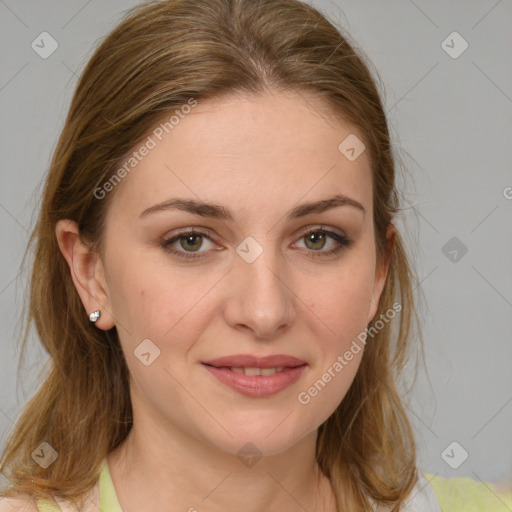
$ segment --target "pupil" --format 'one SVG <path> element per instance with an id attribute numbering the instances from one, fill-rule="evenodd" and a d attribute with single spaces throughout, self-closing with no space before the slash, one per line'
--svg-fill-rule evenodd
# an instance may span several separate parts
<path id="1" fill-rule="evenodd" d="M 199 235 L 189 235 L 185 237 L 186 242 L 187 246 L 190 242 L 190 245 L 198 245 L 198 247 L 192 248 L 196 250 L 199 249 L 200 243 L 196 242 L 196 244 L 194 244 L 194 240 L 199 238 L 201 236 Z M 185 249 L 186 249 L 186 247 L 182 247 Z"/>
<path id="2" fill-rule="evenodd" d="M 311 233 L 309 236 L 309 241 L 313 243 L 314 244 L 320 242 L 318 241 L 322 242 L 324 238 L 324 234 L 322 233 Z"/>

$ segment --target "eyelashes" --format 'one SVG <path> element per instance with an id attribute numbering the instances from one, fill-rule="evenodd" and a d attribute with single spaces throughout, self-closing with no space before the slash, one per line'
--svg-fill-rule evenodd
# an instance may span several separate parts
<path id="1" fill-rule="evenodd" d="M 190 229 L 181 231 L 181 232 L 169 238 L 162 240 L 160 245 L 166 251 L 180 258 L 191 260 L 198 260 L 210 257 L 210 251 L 205 251 L 193 250 L 189 252 L 185 250 L 181 251 L 174 248 L 173 246 L 177 241 L 182 241 L 193 246 L 199 245 L 199 249 L 203 247 L 202 239 L 206 239 L 211 243 L 213 243 L 212 239 L 209 234 L 200 230 Z M 344 249 L 348 248 L 354 243 L 344 235 L 330 230 L 320 227 L 318 228 L 311 228 L 301 234 L 298 240 L 304 240 L 308 236 L 310 242 L 317 243 L 318 235 L 320 235 L 320 241 L 331 239 L 338 245 L 328 250 L 309 249 L 306 246 L 306 256 L 312 259 L 332 257 Z M 313 235 L 315 240 L 310 240 Z M 180 244 L 182 248 L 184 244 Z"/>

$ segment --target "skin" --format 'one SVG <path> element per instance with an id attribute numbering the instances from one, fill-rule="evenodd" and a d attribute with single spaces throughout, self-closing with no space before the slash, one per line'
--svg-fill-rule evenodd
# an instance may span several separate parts
<path id="1" fill-rule="evenodd" d="M 102 316 L 95 326 L 100 329 L 117 328 L 131 375 L 130 393 L 134 412 L 134 427 L 125 442 L 107 458 L 122 510 L 213 511 L 309 510 L 335 511 L 330 482 L 321 475 L 318 487 L 314 476 L 320 475 L 315 456 L 316 431 L 341 402 L 353 380 L 363 355 L 362 349 L 307 406 L 297 400 L 299 392 L 307 390 L 346 351 L 375 315 L 387 274 L 388 264 L 377 262 L 373 225 L 371 168 L 367 153 L 350 162 L 337 148 L 346 135 L 358 132 L 340 120 L 327 119 L 311 96 L 270 91 L 256 96 L 234 96 L 199 104 L 116 186 L 106 221 L 104 253 L 91 253 L 80 240 L 75 222 L 59 221 L 55 234 L 87 313 L 101 308 Z M 201 365 L 202 361 L 237 353 L 293 355 L 309 363 L 299 382 L 266 399 L 245 396 L 219 382 Z M 138 218 L 144 209 L 177 196 L 221 204 L 233 211 L 234 222 L 193 215 L 181 210 L 162 211 Z M 339 192 L 364 205 L 365 213 L 349 205 L 293 220 L 285 220 L 286 213 L 297 205 L 331 197 Z M 212 240 L 174 242 L 172 247 L 183 254 L 197 249 L 208 257 L 190 261 L 167 252 L 159 243 L 181 228 L 191 228 L 212 234 Z M 340 244 L 331 238 L 309 244 L 305 229 L 321 227 L 345 234 L 353 243 L 334 255 L 320 255 Z M 253 263 L 247 263 L 235 250 L 248 235 L 254 238 L 264 251 Z M 146 367 L 133 353 L 143 339 L 150 339 L 160 350 L 160 356 Z M 263 456 L 250 468 L 235 455 L 248 442 L 254 443 Z M 394 230 L 391 224 L 387 238 L 391 245 Z"/>

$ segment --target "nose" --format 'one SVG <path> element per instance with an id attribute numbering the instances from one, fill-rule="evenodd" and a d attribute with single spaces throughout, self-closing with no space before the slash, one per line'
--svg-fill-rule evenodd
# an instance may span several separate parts
<path id="1" fill-rule="evenodd" d="M 287 281 L 287 274 L 284 261 L 278 260 L 270 249 L 265 249 L 255 261 L 249 263 L 239 256 L 235 254 L 234 268 L 230 273 L 229 296 L 225 302 L 224 311 L 226 322 L 233 328 L 250 332 L 254 337 L 267 340 L 281 335 L 286 328 L 292 325 L 296 315 L 295 302 L 296 296 Z"/>

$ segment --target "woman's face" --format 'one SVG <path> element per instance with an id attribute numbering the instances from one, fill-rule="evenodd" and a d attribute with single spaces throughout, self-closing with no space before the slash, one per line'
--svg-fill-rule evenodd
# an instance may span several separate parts
<path id="1" fill-rule="evenodd" d="M 356 340 L 374 316 L 385 277 L 377 265 L 374 241 L 370 161 L 364 150 L 356 159 L 348 147 L 337 148 L 348 135 L 357 134 L 351 127 L 324 117 L 314 106 L 313 98 L 297 94 L 268 94 L 243 98 L 238 96 L 197 105 L 171 129 L 152 132 L 138 162 L 117 186 L 107 215 L 103 264 L 107 309 L 115 322 L 131 376 L 131 395 L 136 421 L 164 426 L 236 455 L 249 442 L 266 456 L 283 452 L 314 431 L 329 417 L 346 394 L 362 359 L 364 344 Z M 256 357 L 283 356 L 296 360 L 270 360 L 260 365 L 280 368 L 263 370 L 264 375 L 253 375 L 258 362 L 213 360 L 240 355 Z M 179 199 L 179 208 L 159 206 Z M 344 145 L 355 146 L 353 135 Z"/>

